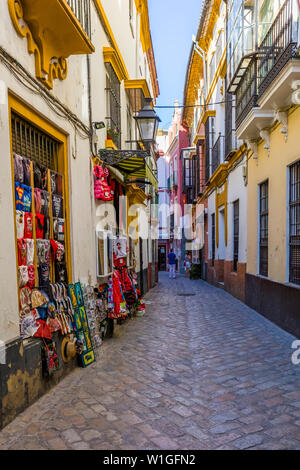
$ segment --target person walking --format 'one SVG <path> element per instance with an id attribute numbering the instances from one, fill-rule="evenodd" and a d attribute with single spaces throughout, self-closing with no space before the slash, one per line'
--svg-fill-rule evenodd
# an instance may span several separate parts
<path id="1" fill-rule="evenodd" d="M 171 278 L 175 279 L 176 277 L 176 255 L 171 248 L 170 251 L 168 255 L 169 272 L 169 276 L 170 280 Z"/>

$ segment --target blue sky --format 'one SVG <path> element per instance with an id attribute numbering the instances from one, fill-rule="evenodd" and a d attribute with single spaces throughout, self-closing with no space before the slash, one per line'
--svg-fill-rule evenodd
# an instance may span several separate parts
<path id="1" fill-rule="evenodd" d="M 182 103 L 186 69 L 192 43 L 192 35 L 197 33 L 201 11 L 202 0 L 148 0 L 150 19 L 150 23 L 159 82 L 160 88 L 160 96 L 157 101 L 157 105 L 173 105 L 176 98 Z M 172 109 L 157 109 L 157 112 L 162 121 L 161 127 L 167 129 L 171 122 L 173 111 Z"/>

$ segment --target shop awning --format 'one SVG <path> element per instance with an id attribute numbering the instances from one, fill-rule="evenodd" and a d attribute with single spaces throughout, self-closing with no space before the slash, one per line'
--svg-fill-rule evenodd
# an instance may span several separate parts
<path id="1" fill-rule="evenodd" d="M 127 151 L 107 149 L 104 149 L 100 151 L 100 159 L 106 164 L 119 170 L 124 175 L 126 183 L 127 182 L 143 181 L 152 185 L 156 189 L 158 189 L 158 183 L 157 179 L 146 161 L 148 153 L 142 150 L 131 151 Z"/>

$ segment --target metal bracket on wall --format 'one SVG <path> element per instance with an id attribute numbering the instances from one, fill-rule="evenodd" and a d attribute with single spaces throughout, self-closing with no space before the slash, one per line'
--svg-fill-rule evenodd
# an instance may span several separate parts
<path id="1" fill-rule="evenodd" d="M 286 111 L 277 111 L 275 114 L 275 120 L 279 122 L 282 126 L 281 133 L 284 134 L 285 138 L 285 142 L 287 142 L 288 138 L 288 112 Z"/>
<path id="2" fill-rule="evenodd" d="M 264 147 L 268 152 L 268 156 L 270 156 L 270 131 L 269 129 L 265 129 L 260 131 L 260 136 L 265 143 Z"/>

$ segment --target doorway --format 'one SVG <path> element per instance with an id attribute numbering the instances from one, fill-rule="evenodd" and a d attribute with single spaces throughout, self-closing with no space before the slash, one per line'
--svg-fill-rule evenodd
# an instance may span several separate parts
<path id="1" fill-rule="evenodd" d="M 166 261 L 166 245 L 159 245 L 158 250 L 158 267 L 159 271 L 166 271 L 167 264 Z"/>

